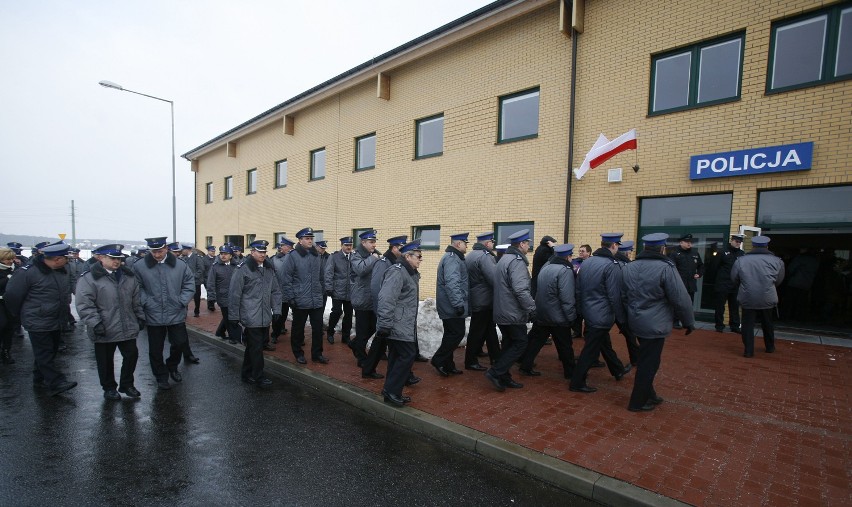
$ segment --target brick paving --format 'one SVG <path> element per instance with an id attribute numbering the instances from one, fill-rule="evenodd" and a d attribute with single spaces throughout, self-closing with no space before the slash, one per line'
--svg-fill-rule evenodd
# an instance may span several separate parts
<path id="1" fill-rule="evenodd" d="M 535 367 L 544 375 L 533 378 L 512 374 L 526 387 L 497 393 L 480 372 L 469 371 L 449 378 L 440 377 L 428 363 L 415 363 L 415 373 L 425 380 L 405 390 L 414 408 L 689 504 L 701 506 L 852 506 L 852 367 L 852 349 L 777 339 L 775 354 L 763 353 L 762 340 L 757 337 L 755 358 L 744 359 L 739 335 L 699 330 L 687 337 L 677 330 L 667 341 L 654 387 L 666 401 L 650 413 L 632 413 L 626 410 L 634 373 L 617 382 L 603 367 L 590 370 L 588 383 L 600 389 L 594 394 L 569 393 L 553 346 L 544 346 Z M 334 344 L 324 343 L 325 354 L 332 361 L 327 366 L 310 362 L 305 367 L 378 395 L 384 380 L 363 380 L 349 348 L 340 342 L 339 332 Z M 203 310 L 200 318 L 188 317 L 188 324 L 212 335 L 221 315 Z M 295 364 L 287 334 L 269 356 Z M 613 343 L 620 358 L 627 360 L 624 339 L 614 330 Z M 456 365 L 463 365 L 463 348 L 455 353 Z M 574 340 L 575 353 L 581 352 L 582 340 Z M 377 370 L 384 373 L 384 361 Z"/>

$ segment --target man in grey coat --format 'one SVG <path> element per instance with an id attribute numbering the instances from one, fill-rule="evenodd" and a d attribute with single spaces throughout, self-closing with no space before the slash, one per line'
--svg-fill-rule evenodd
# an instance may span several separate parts
<path id="1" fill-rule="evenodd" d="M 229 343 L 236 344 L 241 341 L 241 330 L 238 323 L 229 319 L 230 282 L 237 267 L 232 258 L 233 251 L 230 245 L 221 245 L 219 258 L 211 265 L 206 283 L 208 294 L 208 301 L 215 304 L 217 301 L 221 310 L 222 318 L 214 334 L 223 339 L 228 339 Z"/>
<path id="2" fill-rule="evenodd" d="M 133 271 L 122 264 L 122 244 L 103 245 L 94 251 L 99 255 L 99 262 L 81 276 L 76 297 L 76 307 L 81 320 L 86 325 L 89 338 L 94 342 L 95 355 L 100 383 L 104 391 L 104 398 L 113 401 L 121 400 L 121 392 L 132 398 L 138 398 L 142 395 L 134 386 L 134 373 L 138 359 L 137 336 L 145 325 L 145 316 L 141 303 L 139 286 Z M 116 383 L 114 373 L 114 356 L 117 347 L 122 357 L 120 382 Z"/>
<path id="3" fill-rule="evenodd" d="M 278 252 L 270 259 L 274 268 L 275 272 L 278 277 L 279 288 L 282 284 L 281 271 L 286 257 L 293 249 L 295 242 L 282 234 L 278 244 Z M 282 334 L 286 334 L 287 330 L 285 326 L 290 309 L 287 301 L 282 301 L 281 313 L 282 318 L 273 322 L 271 330 L 271 340 L 272 344 L 278 343 L 278 337 Z M 268 341 L 264 341 L 264 350 L 274 351 L 276 346 L 268 344 Z"/>
<path id="4" fill-rule="evenodd" d="M 349 345 L 353 319 L 353 310 L 350 298 L 350 275 L 351 271 L 350 258 L 353 247 L 353 241 L 351 236 L 340 238 L 341 249 L 332 254 L 327 264 L 324 276 L 324 286 L 327 295 L 332 298 L 332 306 L 328 323 L 327 338 L 329 343 L 334 343 L 334 331 L 342 315 L 341 342 Z"/>
<path id="5" fill-rule="evenodd" d="M 185 324 L 188 305 L 195 293 L 195 279 L 187 264 L 178 260 L 176 256 L 168 250 L 165 237 L 146 238 L 149 252 L 144 259 L 134 264 L 132 269 L 136 275 L 141 291 L 141 302 L 145 315 L 149 347 L 149 361 L 160 390 L 170 390 L 169 376 L 176 382 L 182 382 L 182 376 L 178 369 L 181 357 L 185 352 L 188 341 L 188 335 Z M 163 350 L 167 335 L 170 345 L 170 356 L 163 362 Z"/>
<path id="6" fill-rule="evenodd" d="M 500 355 L 500 347 L 493 318 L 493 307 L 494 293 L 493 288 L 497 267 L 497 259 L 493 252 L 494 246 L 494 234 L 491 230 L 477 235 L 472 251 L 465 256 L 465 263 L 468 271 L 469 291 L 469 306 L 471 317 L 465 353 L 465 369 L 477 371 L 486 371 L 486 367 L 479 364 L 478 356 L 485 342 L 492 365 Z"/>
<path id="7" fill-rule="evenodd" d="M 351 301 L 355 314 L 356 337 L 349 344 L 357 361 L 358 367 L 362 366 L 367 357 L 366 348 L 367 343 L 376 330 L 376 318 L 372 301 L 371 288 L 372 271 L 375 264 L 380 258 L 379 254 L 375 251 L 377 230 L 369 229 L 359 234 L 360 244 L 350 257 L 351 271 Z"/>
<path id="8" fill-rule="evenodd" d="M 447 247 L 437 269 L 436 300 L 437 312 L 442 321 L 444 332 L 440 346 L 431 359 L 431 364 L 441 376 L 447 377 L 451 374 L 463 374 L 462 370 L 456 368 L 453 357 L 454 352 L 465 335 L 465 320 L 469 311 L 469 282 L 467 268 L 465 262 L 469 233 L 465 232 L 450 236 L 451 244 Z"/>
<path id="9" fill-rule="evenodd" d="M 204 264 L 204 272 L 202 280 L 206 290 L 209 292 L 209 288 L 207 286 L 207 282 L 210 270 L 212 266 L 217 260 L 216 247 L 213 245 L 206 245 L 207 254 L 202 257 Z M 215 311 L 215 301 L 210 301 L 208 296 L 207 305 L 208 311 L 212 312 Z"/>
<path id="10" fill-rule="evenodd" d="M 761 318 L 766 352 L 771 353 L 775 351 L 774 336 L 774 315 L 778 302 L 777 287 L 784 281 L 785 269 L 783 261 L 768 250 L 769 236 L 754 236 L 752 240 L 753 249 L 735 262 L 731 270 L 731 279 L 734 284 L 739 283 L 738 300 L 742 308 L 742 340 L 745 348 L 743 356 L 751 359 L 754 353 L 754 326 L 758 313 Z"/>
<path id="11" fill-rule="evenodd" d="M 634 412 L 651 411 L 664 400 L 657 395 L 652 383 L 660 365 L 662 351 L 665 339 L 671 334 L 674 320 L 678 319 L 686 329 L 687 336 L 694 330 L 694 319 L 691 300 L 673 261 L 665 255 L 665 246 L 668 234 L 656 233 L 643 236 L 644 249 L 633 262 L 624 265 L 622 281 L 622 296 L 626 311 L 627 323 L 638 339 L 639 345 L 637 368 L 633 389 L 627 409 Z"/>
<path id="12" fill-rule="evenodd" d="M 282 296 L 272 262 L 267 259 L 268 242 L 264 240 L 256 240 L 250 244 L 250 254 L 232 275 L 229 289 L 228 318 L 235 326 L 240 324 L 244 327 L 242 335 L 245 346 L 241 375 L 243 382 L 262 388 L 271 387 L 272 381 L 263 375 L 264 365 L 263 353 L 264 341 L 268 334 L 270 325 L 283 317 L 280 313 Z"/>
<path id="13" fill-rule="evenodd" d="M 375 312 L 378 302 L 378 296 L 384 277 L 385 271 L 399 260 L 400 255 L 400 248 L 407 242 L 407 236 L 398 236 L 387 239 L 389 246 L 385 253 L 373 266 L 370 283 L 371 297 Z M 387 343 L 383 336 L 376 334 L 373 339 L 368 353 L 365 360 L 362 363 L 362 378 L 380 379 L 385 376 L 375 371 L 382 356 L 386 354 L 387 350 Z"/>
<path id="14" fill-rule="evenodd" d="M 526 257 L 530 247 L 530 229 L 524 229 L 509 236 L 510 245 L 498 262 L 494 285 L 494 320 L 501 330 L 503 341 L 502 353 L 497 361 L 485 373 L 486 377 L 498 391 L 504 391 L 506 387 L 515 388 L 522 388 L 523 384 L 513 381 L 510 372 L 511 366 L 523 355 L 528 343 L 526 323 L 535 320 L 536 304 L 530 292 L 530 283 L 529 262 Z"/>

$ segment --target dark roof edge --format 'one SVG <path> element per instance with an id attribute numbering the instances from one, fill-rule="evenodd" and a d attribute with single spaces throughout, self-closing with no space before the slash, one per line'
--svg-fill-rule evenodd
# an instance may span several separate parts
<path id="1" fill-rule="evenodd" d="M 274 107 L 261 113 L 212 139 L 181 155 L 181 157 L 190 160 L 189 155 L 216 143 L 222 139 L 262 118 L 267 116 L 354 74 L 364 69 L 388 59 L 406 50 L 423 43 L 483 15 L 507 4 L 517 2 L 517 0 L 497 0 L 397 47 L 389 51 L 371 59 L 297 95 Z"/>

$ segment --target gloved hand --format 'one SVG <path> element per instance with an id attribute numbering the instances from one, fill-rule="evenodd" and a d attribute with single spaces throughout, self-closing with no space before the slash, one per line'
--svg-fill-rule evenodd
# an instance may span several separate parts
<path id="1" fill-rule="evenodd" d="M 459 317 L 463 315 L 464 313 L 464 307 L 462 306 L 458 306 L 460 307 L 455 307 L 454 310 L 457 317 Z"/>
<path id="2" fill-rule="evenodd" d="M 93 331 L 96 336 L 104 336 L 106 335 L 106 331 L 105 327 L 103 323 L 98 323 L 98 324 L 94 326 Z"/>
<path id="3" fill-rule="evenodd" d="M 386 338 L 391 335 L 391 330 L 386 328 L 381 328 L 376 332 L 376 336 L 380 338 Z"/>
<path id="4" fill-rule="evenodd" d="M 146 321 L 143 319 L 138 319 L 139 330 L 141 331 L 144 330 L 144 329 L 146 325 Z"/>
<path id="5" fill-rule="evenodd" d="M 329 290 L 330 291 L 326 291 L 326 296 L 330 297 L 328 298 L 333 298 L 333 291 Z"/>
<path id="6" fill-rule="evenodd" d="M 695 327 L 693 326 L 686 326 L 685 329 L 685 335 L 688 335 L 692 333 L 695 329 Z"/>

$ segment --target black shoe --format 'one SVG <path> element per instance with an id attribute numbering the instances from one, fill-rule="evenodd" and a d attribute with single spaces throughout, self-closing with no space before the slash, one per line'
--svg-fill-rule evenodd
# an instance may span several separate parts
<path id="1" fill-rule="evenodd" d="M 121 399 L 121 395 L 114 389 L 104 390 L 104 397 L 106 400 L 113 401 L 120 401 Z"/>
<path id="2" fill-rule="evenodd" d="M 617 381 L 618 381 L 622 380 L 624 376 L 632 370 L 632 365 L 628 363 L 622 371 L 614 376 L 616 380 Z"/>
<path id="3" fill-rule="evenodd" d="M 314 358 L 312 358 L 312 362 L 315 362 L 323 364 L 328 364 L 330 360 L 326 357 L 322 355 L 321 355 Z"/>
<path id="4" fill-rule="evenodd" d="M 357 359 L 356 362 L 356 364 L 358 368 L 362 368 L 364 360 L 360 359 Z"/>
<path id="5" fill-rule="evenodd" d="M 465 369 L 469 370 L 478 371 L 486 371 L 487 369 L 486 367 L 479 364 L 480 363 L 475 363 L 473 364 L 467 365 L 466 364 Z"/>
<path id="6" fill-rule="evenodd" d="M 458 375 L 465 373 L 463 371 L 454 367 L 452 368 L 447 370 L 449 374 Z"/>
<path id="7" fill-rule="evenodd" d="M 401 407 L 405 405 L 405 400 L 400 396 L 395 395 L 384 390 L 383 389 L 382 394 L 384 401 L 393 405 Z"/>
<path id="8" fill-rule="evenodd" d="M 766 351 L 768 353 L 774 353 L 775 351 L 775 347 L 776 346 L 772 345 L 768 347 L 767 346 Z"/>
<path id="9" fill-rule="evenodd" d="M 256 384 L 256 380 L 254 378 L 248 377 L 241 377 L 242 381 L 242 382 L 253 385 Z"/>
<path id="10" fill-rule="evenodd" d="M 421 354 L 418 354 L 416 358 L 415 359 L 416 362 L 428 362 L 429 360 Z"/>
<path id="11" fill-rule="evenodd" d="M 663 398 L 658 396 L 654 396 L 654 397 L 649 398 L 648 402 L 649 404 L 658 405 L 663 403 L 664 399 Z"/>
<path id="12" fill-rule="evenodd" d="M 208 306 L 207 308 L 209 312 L 214 312 L 215 310 L 215 305 L 211 305 L 213 304 L 209 305 Z"/>
<path id="13" fill-rule="evenodd" d="M 69 390 L 77 386 L 79 383 L 70 381 L 65 381 L 53 386 L 52 386 L 50 394 L 51 396 L 55 396 L 59 394 Z"/>
<path id="14" fill-rule="evenodd" d="M 128 386 L 130 387 L 123 388 L 119 388 L 118 392 L 122 393 L 132 398 L 139 398 L 141 397 L 141 393 L 133 386 Z"/>
<path id="15" fill-rule="evenodd" d="M 731 331 L 732 333 L 741 334 L 741 329 L 739 328 L 731 328 Z"/>
<path id="16" fill-rule="evenodd" d="M 214 334 L 215 336 L 220 338 L 225 339 L 226 337 L 224 333 L 216 332 Z"/>
<path id="17" fill-rule="evenodd" d="M 754 354 L 752 353 L 744 352 L 743 357 L 748 358 L 752 358 Z"/>
<path id="18" fill-rule="evenodd" d="M 361 377 L 367 379 L 380 379 L 384 378 L 384 375 L 374 371 L 375 372 L 367 373 L 362 373 Z"/>
<path id="19" fill-rule="evenodd" d="M 593 393 L 597 391 L 597 388 L 592 387 L 587 385 L 579 387 L 577 387 L 569 386 L 569 391 L 573 392 L 586 393 Z"/>
<path id="20" fill-rule="evenodd" d="M 192 356 L 186 357 L 184 358 L 185 362 L 193 364 L 198 364 L 200 363 L 200 359 L 193 355 Z"/>
<path id="21" fill-rule="evenodd" d="M 158 389 L 163 390 L 168 390 L 172 389 L 172 387 L 168 381 L 168 379 L 165 379 L 157 382 L 158 388 Z"/>
<path id="22" fill-rule="evenodd" d="M 519 368 L 519 371 L 522 375 L 527 376 L 540 376 L 542 375 L 540 371 L 535 371 L 537 370 L 531 369 Z"/>
<path id="23" fill-rule="evenodd" d="M 228 339 L 228 343 L 234 345 L 235 345 L 239 343 L 237 340 L 233 339 Z"/>
<path id="24" fill-rule="evenodd" d="M 432 365 L 439 374 L 440 375 L 444 377 L 448 377 L 450 376 L 450 372 L 446 370 L 444 366 L 439 366 L 432 364 L 434 365 Z"/>
<path id="25" fill-rule="evenodd" d="M 519 388 L 523 388 L 523 384 L 515 381 L 510 377 L 502 379 L 501 378 L 501 382 L 505 387 L 517 389 Z"/>
<path id="26" fill-rule="evenodd" d="M 653 410 L 656 406 L 656 405 L 650 402 L 649 402 L 644 405 L 640 407 L 632 407 L 628 406 L 628 410 L 632 412 L 642 412 L 649 411 Z"/>
<path id="27" fill-rule="evenodd" d="M 334 344 L 335 341 L 334 336 L 333 334 L 328 334 L 327 339 L 328 343 L 330 344 Z"/>
<path id="28" fill-rule="evenodd" d="M 422 380 L 421 378 L 413 375 L 412 375 L 408 377 L 404 383 L 405 386 L 410 386 L 414 385 L 418 383 Z"/>
<path id="29" fill-rule="evenodd" d="M 497 391 L 504 392 L 506 387 L 497 376 L 493 374 L 489 368 L 484 374 L 486 378 L 490 381 Z"/>
<path id="30" fill-rule="evenodd" d="M 277 337 L 272 337 L 270 340 L 272 344 L 277 344 L 279 341 Z"/>
<path id="31" fill-rule="evenodd" d="M 409 396 L 403 395 L 401 397 L 404 403 L 410 403 L 412 400 L 413 399 Z"/>
<path id="32" fill-rule="evenodd" d="M 307 361 L 304 356 L 298 356 L 297 355 L 296 360 L 298 364 L 306 365 L 307 363 Z"/>
<path id="33" fill-rule="evenodd" d="M 341 342 L 344 344 L 348 345 L 352 342 L 351 341 L 348 336 L 350 335 L 344 333 L 343 335 L 342 333 Z"/>
<path id="34" fill-rule="evenodd" d="M 262 378 L 255 380 L 255 385 L 259 388 L 268 388 L 272 386 L 273 382 L 269 379 L 265 377 L 260 377 Z"/>
<path id="35" fill-rule="evenodd" d="M 275 351 L 276 349 L 276 347 L 274 345 L 270 344 L 266 344 L 263 346 L 263 350 L 268 351 Z"/>
<path id="36" fill-rule="evenodd" d="M 170 370 L 169 375 L 174 382 L 182 382 L 182 377 L 181 373 L 177 370 Z"/>
<path id="37" fill-rule="evenodd" d="M 199 312 L 195 312 L 194 315 L 194 317 L 198 318 L 200 315 L 200 313 Z"/>
<path id="38" fill-rule="evenodd" d="M 724 328 L 717 327 L 715 328 L 716 332 L 721 333 L 725 332 L 724 331 Z"/>
<path id="39" fill-rule="evenodd" d="M 605 363 L 599 360 L 597 360 L 591 364 L 590 368 L 601 368 L 605 366 Z"/>

